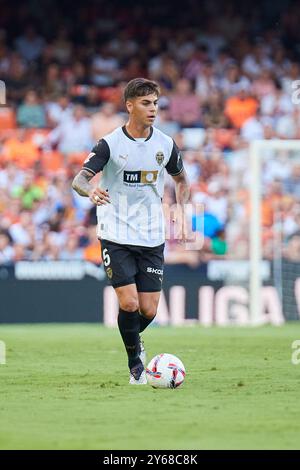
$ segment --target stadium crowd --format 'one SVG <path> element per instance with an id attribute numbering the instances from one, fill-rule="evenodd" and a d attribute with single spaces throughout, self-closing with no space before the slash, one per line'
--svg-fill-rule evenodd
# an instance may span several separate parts
<path id="1" fill-rule="evenodd" d="M 70 2 L 35 2 L 18 3 L 16 12 L 8 1 L 3 2 L 0 23 L 0 78 L 6 84 L 6 101 L 0 108 L 0 264 L 9 264 L 21 260 L 84 260 L 100 263 L 100 251 L 95 229 L 96 221 L 95 208 L 88 199 L 79 197 L 71 188 L 71 182 L 95 142 L 110 131 L 126 122 L 126 115 L 122 98 L 123 89 L 128 80 L 140 76 L 156 80 L 160 86 L 159 114 L 155 126 L 172 137 L 182 150 L 191 188 L 192 204 L 202 204 L 204 212 L 192 219 L 194 230 L 204 230 L 204 248 L 197 253 L 187 251 L 173 239 L 167 241 L 166 263 L 185 263 L 194 266 L 214 258 L 248 259 L 249 183 L 249 143 L 254 139 L 300 139 L 300 111 L 296 80 L 300 80 L 300 3 L 292 1 L 280 15 L 280 2 L 272 1 L 272 9 L 268 9 L 268 1 L 261 2 L 260 9 L 250 9 L 251 2 L 228 1 L 220 7 L 221 1 L 201 2 L 201 11 L 196 1 L 187 1 L 189 8 L 170 12 L 167 5 L 155 1 L 144 9 L 129 2 L 98 3 L 92 0 L 74 10 Z M 274 255 L 275 241 L 280 239 L 284 245 L 283 252 L 288 259 L 300 261 L 300 154 L 291 158 L 287 153 L 271 154 L 263 155 L 263 190 L 262 213 L 264 257 L 271 259 Z M 171 204 L 175 201 L 171 178 L 167 178 L 165 202 Z M 52 15 L 40 21 L 47 9 Z"/>

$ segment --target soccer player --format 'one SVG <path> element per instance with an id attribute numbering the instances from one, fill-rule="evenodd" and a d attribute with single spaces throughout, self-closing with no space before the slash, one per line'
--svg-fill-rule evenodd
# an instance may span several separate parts
<path id="1" fill-rule="evenodd" d="M 157 311 L 163 276 L 163 254 L 165 237 L 162 204 L 164 185 L 164 169 L 172 176 L 175 182 L 177 203 L 182 206 L 188 201 L 189 188 L 180 152 L 172 139 L 157 129 L 153 125 L 158 109 L 159 87 L 155 82 L 142 78 L 136 78 L 129 82 L 124 91 L 124 98 L 129 118 L 127 123 L 102 138 L 94 147 L 85 161 L 82 169 L 74 178 L 72 186 L 80 195 L 88 197 L 97 206 L 97 235 L 101 242 L 102 258 L 107 277 L 114 288 L 119 302 L 118 326 L 127 353 L 130 372 L 130 384 L 147 384 L 144 367 L 145 363 L 145 351 L 139 334 L 153 321 Z M 97 173 L 103 171 L 98 187 L 93 187 L 90 181 Z"/>

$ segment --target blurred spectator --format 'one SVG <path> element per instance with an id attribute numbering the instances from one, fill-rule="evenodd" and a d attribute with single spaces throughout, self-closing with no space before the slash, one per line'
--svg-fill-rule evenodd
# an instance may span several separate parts
<path id="1" fill-rule="evenodd" d="M 70 41 L 68 29 L 64 26 L 65 27 L 61 27 L 57 33 L 56 38 L 52 46 L 53 46 L 53 56 L 55 60 L 62 64 L 67 64 L 69 63 L 71 59 L 72 49 L 73 49 L 72 42 Z"/>
<path id="2" fill-rule="evenodd" d="M 34 225 L 32 224 L 30 212 L 26 211 L 22 211 L 20 214 L 19 221 L 13 224 L 9 229 L 9 234 L 15 244 L 20 245 L 25 247 L 29 246 L 32 242 L 32 235 L 34 231 Z"/>
<path id="3" fill-rule="evenodd" d="M 180 128 L 178 122 L 171 120 L 170 113 L 170 100 L 166 96 L 162 96 L 159 100 L 158 107 L 159 105 L 159 110 L 157 118 L 155 122 L 155 126 L 157 128 L 171 137 L 174 137 L 175 134 L 179 132 Z"/>
<path id="4" fill-rule="evenodd" d="M 292 112 L 283 115 L 278 118 L 275 125 L 275 131 L 278 137 L 282 139 L 299 139 L 300 135 L 300 107 L 295 106 Z"/>
<path id="5" fill-rule="evenodd" d="M 236 93 L 236 87 L 241 81 L 245 82 L 245 77 L 241 75 L 240 70 L 238 65 L 235 60 L 230 59 L 225 65 L 224 70 L 224 74 L 225 75 L 221 74 L 219 80 L 219 86 L 224 96 L 229 97 Z"/>
<path id="6" fill-rule="evenodd" d="M 179 72 L 178 67 L 175 60 L 170 56 L 166 54 L 162 54 L 160 57 L 156 57 L 151 61 L 150 59 L 150 75 L 152 79 L 157 80 L 160 84 L 163 93 L 167 93 L 170 91 L 174 91 L 177 82 L 179 78 Z"/>
<path id="7" fill-rule="evenodd" d="M 52 99 L 59 94 L 64 94 L 66 86 L 61 76 L 61 70 L 57 63 L 50 63 L 46 68 L 45 78 L 44 83 L 43 90 L 47 98 Z"/>
<path id="8" fill-rule="evenodd" d="M 226 128 L 228 125 L 228 120 L 224 114 L 224 106 L 223 97 L 221 93 L 217 89 L 213 89 L 206 97 L 205 102 L 202 109 L 203 117 L 203 123 L 205 127 L 222 128 Z"/>
<path id="9" fill-rule="evenodd" d="M 10 62 L 8 56 L 8 50 L 6 44 L 0 41 L 0 73 L 2 77 L 4 77 L 8 74 Z"/>
<path id="10" fill-rule="evenodd" d="M 205 204 L 208 212 L 216 217 L 220 223 L 224 226 L 227 221 L 228 215 L 228 199 L 226 193 L 222 187 L 219 181 L 215 180 L 212 180 L 207 187 L 208 196 L 205 200 Z"/>
<path id="11" fill-rule="evenodd" d="M 94 58 L 92 64 L 92 72 L 93 70 L 92 80 L 95 85 L 104 86 L 109 86 L 114 84 L 119 74 L 119 64 L 117 58 L 113 56 L 109 48 L 108 43 L 103 43 L 98 49 L 98 53 Z"/>
<path id="12" fill-rule="evenodd" d="M 198 156 L 197 152 L 193 151 L 186 151 L 184 155 L 184 162 L 185 170 L 187 174 L 188 178 L 188 180 L 192 186 L 198 182 L 199 181 L 199 177 L 201 173 L 201 168 L 199 164 Z"/>
<path id="13" fill-rule="evenodd" d="M 30 82 L 29 78 L 27 74 L 27 67 L 23 60 L 21 59 L 19 55 L 15 53 L 11 53 L 8 57 L 7 63 L 8 67 L 7 75 L 5 79 L 7 94 L 7 98 L 11 103 L 20 104 L 24 97 L 25 93 L 29 86 Z"/>
<path id="14" fill-rule="evenodd" d="M 83 259 L 83 249 L 78 247 L 78 237 L 74 234 L 70 235 L 69 235 L 63 248 L 60 254 L 60 259 L 65 261 L 72 260 L 79 260 Z"/>
<path id="15" fill-rule="evenodd" d="M 292 168 L 290 163 L 289 152 L 284 150 L 277 153 L 276 158 L 274 154 L 271 154 L 265 163 L 263 169 L 263 184 L 268 185 L 276 180 L 279 181 L 286 180 L 290 176 Z"/>
<path id="16" fill-rule="evenodd" d="M 184 77 L 189 79 L 190 80 L 194 80 L 201 74 L 203 67 L 203 63 L 208 60 L 207 47 L 203 45 L 202 46 L 196 47 L 196 48 L 191 55 L 184 68 L 184 72 L 183 73 Z M 176 77 L 177 81 L 178 77 Z"/>
<path id="17" fill-rule="evenodd" d="M 13 262 L 14 256 L 14 250 L 12 246 L 11 247 L 11 242 L 9 237 L 7 233 L 3 232 L 0 232 L 0 265 L 3 264 L 8 264 Z"/>
<path id="18" fill-rule="evenodd" d="M 38 201 L 42 199 L 44 194 L 42 188 L 34 182 L 34 172 L 31 170 L 26 173 L 23 183 L 20 185 L 13 186 L 11 189 L 11 193 L 12 197 L 21 199 L 22 204 L 23 209 L 32 209 L 34 201 Z"/>
<path id="19" fill-rule="evenodd" d="M 197 214 L 193 215 L 192 220 L 192 231 L 198 231 L 203 234 L 205 238 L 210 238 L 210 239 L 214 238 L 219 231 L 223 228 L 223 225 L 217 217 L 210 212 L 204 200 L 201 197 L 200 201 L 203 206 L 203 214 Z M 194 198 L 194 202 L 197 202 L 198 198 Z"/>
<path id="20" fill-rule="evenodd" d="M 45 42 L 43 38 L 38 35 L 34 26 L 32 25 L 28 25 L 25 30 L 24 34 L 16 39 L 16 46 L 17 50 L 23 58 L 29 62 L 37 60 L 40 56 L 42 52 Z"/>
<path id="21" fill-rule="evenodd" d="M 295 164 L 292 169 L 292 171 L 291 175 L 287 177 L 284 181 L 284 191 L 290 194 L 299 200 L 300 200 L 300 164 Z"/>
<path id="22" fill-rule="evenodd" d="M 214 255 L 222 256 L 227 254 L 228 250 L 228 246 L 225 237 L 226 237 L 225 230 L 221 229 L 216 232 L 215 236 L 211 241 L 211 250 Z"/>
<path id="23" fill-rule="evenodd" d="M 231 122 L 233 126 L 239 129 L 242 127 L 246 120 L 255 115 L 258 107 L 258 103 L 256 99 L 250 96 L 247 83 L 242 81 L 236 87 L 237 92 L 238 92 L 236 96 L 233 96 L 227 99 L 225 105 L 225 114 Z"/>
<path id="24" fill-rule="evenodd" d="M 108 134 L 118 127 L 125 125 L 125 120 L 121 116 L 116 113 L 116 108 L 114 104 L 106 102 L 102 105 L 100 111 L 94 114 L 91 119 L 91 124 L 92 140 L 97 141 L 105 135 Z"/>
<path id="25" fill-rule="evenodd" d="M 201 72 L 196 76 L 195 92 L 200 99 L 202 103 L 205 103 L 210 97 L 212 93 L 216 90 L 217 86 L 217 78 L 214 72 L 213 63 L 207 60 L 203 64 L 201 68 Z"/>
<path id="26" fill-rule="evenodd" d="M 57 145 L 59 150 L 65 154 L 73 152 L 89 151 L 93 142 L 92 137 L 91 120 L 86 116 L 86 112 L 84 107 L 80 105 L 76 105 L 73 110 L 71 117 L 66 116 L 55 129 L 52 130 L 48 137 L 48 142 L 53 145 Z"/>
<path id="27" fill-rule="evenodd" d="M 200 116 L 201 118 L 200 109 L 200 105 L 199 98 L 192 92 L 192 88 L 191 83 L 188 79 L 182 78 L 178 80 L 174 93 L 171 97 L 170 106 L 170 115 L 172 120 L 176 121 L 183 127 L 201 127 Z"/>
<path id="28" fill-rule="evenodd" d="M 73 106 L 70 102 L 69 96 L 63 94 L 58 96 L 55 100 L 46 103 L 46 109 L 48 117 L 48 120 L 50 127 L 54 127 L 71 118 Z"/>
<path id="29" fill-rule="evenodd" d="M 70 94 L 73 99 L 80 103 L 84 103 L 90 83 L 90 80 L 88 76 L 87 68 L 84 63 L 77 60 L 72 65 L 71 69 L 69 70 L 69 74 L 67 82 L 70 90 Z"/>
<path id="30" fill-rule="evenodd" d="M 292 112 L 294 107 L 291 98 L 291 94 L 288 94 L 283 91 L 281 86 L 277 81 L 274 90 L 270 93 L 262 97 L 260 105 L 262 115 L 270 116 L 275 120 L 279 117 L 287 114 Z"/>
<path id="31" fill-rule="evenodd" d="M 41 105 L 37 94 L 34 90 L 31 90 L 26 93 L 25 98 L 23 104 L 19 106 L 17 113 L 17 120 L 18 124 L 22 127 L 31 128 L 42 128 L 46 126 L 46 118 L 45 111 L 43 105 Z"/>
<path id="32" fill-rule="evenodd" d="M 261 41 L 257 41 L 257 43 L 252 47 L 252 51 L 248 54 L 247 54 L 242 63 L 242 68 L 249 78 L 254 79 L 259 77 L 264 70 L 270 70 L 272 67 L 272 62 L 269 56 L 268 49 Z"/>
<path id="33" fill-rule="evenodd" d="M 284 251 L 284 256 L 287 260 L 295 262 L 300 262 L 300 233 L 298 232 L 298 233 L 293 235 L 288 241 Z"/>
<path id="34" fill-rule="evenodd" d="M 293 89 L 292 87 L 293 83 L 297 80 L 299 80 L 300 74 L 300 66 L 298 62 L 292 62 L 286 69 L 285 73 L 280 75 L 280 82 L 283 90 L 287 95 L 291 94 Z"/>
<path id="35" fill-rule="evenodd" d="M 241 130 L 240 130 L 242 138 L 246 140 L 247 142 L 251 142 L 253 140 L 259 140 L 264 138 L 264 128 L 263 124 L 260 119 L 259 111 L 257 108 L 257 112 L 254 116 L 247 118 L 241 127 Z"/>
<path id="36" fill-rule="evenodd" d="M 253 81 L 252 88 L 252 93 L 259 99 L 263 98 L 265 96 L 276 93 L 275 92 L 275 84 L 271 74 L 270 70 L 266 69 L 263 69 L 258 77 Z"/>
<path id="37" fill-rule="evenodd" d="M 99 111 L 99 108 L 102 102 L 101 92 L 100 91 L 98 87 L 94 85 L 91 85 L 87 87 L 87 89 L 84 98 L 82 97 L 77 101 L 82 102 L 82 103 L 86 108 L 87 114 L 92 116 Z M 103 104 L 106 104 L 106 100 L 105 103 Z"/>
<path id="38" fill-rule="evenodd" d="M 218 26 L 217 17 L 211 16 L 207 23 L 206 27 L 206 31 L 200 34 L 197 38 L 197 42 L 202 45 L 205 45 L 207 48 L 209 58 L 213 61 L 215 60 L 220 50 L 226 46 L 226 39 L 219 30 Z"/>
<path id="39" fill-rule="evenodd" d="M 39 152 L 37 147 L 30 136 L 28 135 L 28 131 L 24 129 L 19 129 L 12 137 L 7 139 L 4 143 L 1 151 L 2 157 L 5 161 L 13 163 L 17 165 L 17 167 L 24 169 L 28 168 L 32 168 L 39 159 Z"/>

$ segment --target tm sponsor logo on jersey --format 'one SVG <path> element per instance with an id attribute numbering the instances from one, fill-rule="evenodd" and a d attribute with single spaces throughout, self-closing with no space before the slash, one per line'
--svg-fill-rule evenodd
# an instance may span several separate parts
<path id="1" fill-rule="evenodd" d="M 123 176 L 123 180 L 125 184 L 152 184 L 156 182 L 157 180 L 158 175 L 158 171 L 157 170 L 151 171 L 141 170 L 143 171 L 124 171 Z"/>
<path id="2" fill-rule="evenodd" d="M 147 272 L 149 273 L 158 274 L 156 275 L 161 275 L 161 276 L 163 275 L 163 271 L 162 269 L 158 269 L 150 267 L 147 267 Z"/>

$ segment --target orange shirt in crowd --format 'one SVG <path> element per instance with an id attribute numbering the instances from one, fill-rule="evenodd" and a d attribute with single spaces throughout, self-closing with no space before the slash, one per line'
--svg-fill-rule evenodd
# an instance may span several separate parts
<path id="1" fill-rule="evenodd" d="M 23 169 L 31 168 L 34 164 L 39 158 L 39 152 L 37 148 L 32 141 L 28 139 L 20 140 L 15 137 L 9 139 L 4 143 L 2 151 L 2 155 L 6 161 L 11 161 L 15 163 L 19 167 Z"/>
<path id="2" fill-rule="evenodd" d="M 277 195 L 273 195 L 263 199 L 261 202 L 261 223 L 263 227 L 270 227 L 273 225 L 274 221 L 274 211 L 275 205 L 276 205 L 281 202 L 282 198 L 282 196 Z M 250 218 L 251 212 L 251 206 L 249 198 L 248 197 L 246 204 L 246 213 L 248 218 Z"/>
<path id="3" fill-rule="evenodd" d="M 87 261 L 93 262 L 94 263 L 99 264 L 102 262 L 101 253 L 99 242 L 97 244 L 95 241 L 95 243 L 88 245 L 84 250 L 84 259 Z"/>
<path id="4" fill-rule="evenodd" d="M 55 172 L 64 167 L 64 162 L 63 157 L 61 153 L 55 150 L 50 150 L 52 151 L 45 151 L 42 153 L 41 160 L 42 166 L 46 171 Z"/>
<path id="5" fill-rule="evenodd" d="M 0 107 L 0 131 L 4 131 L 12 129 L 15 129 L 16 125 L 16 122 L 15 113 L 13 109 L 9 107 L 3 107 Z"/>
<path id="6" fill-rule="evenodd" d="M 255 116 L 258 106 L 258 102 L 253 97 L 249 97 L 242 99 L 237 96 L 233 96 L 228 98 L 225 105 L 225 109 L 224 113 L 230 120 L 233 125 L 237 128 L 241 128 L 242 126 L 248 118 Z"/>

